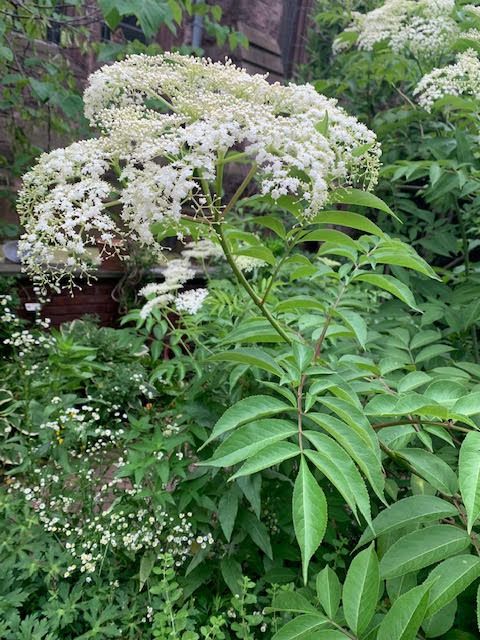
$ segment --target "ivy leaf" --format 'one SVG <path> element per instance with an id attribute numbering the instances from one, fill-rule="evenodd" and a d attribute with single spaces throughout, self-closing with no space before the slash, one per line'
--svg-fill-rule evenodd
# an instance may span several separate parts
<path id="1" fill-rule="evenodd" d="M 425 584 L 414 588 L 401 596 L 393 605 L 384 618 L 379 628 L 377 640 L 415 640 L 417 633 L 424 618 L 428 604 L 430 584 Z"/>
<path id="2" fill-rule="evenodd" d="M 334 619 L 338 610 L 341 598 L 342 588 L 339 580 L 334 570 L 327 565 L 322 571 L 318 573 L 316 580 L 316 586 L 317 596 L 325 612 L 330 619 Z"/>
<path id="3" fill-rule="evenodd" d="M 382 577 L 387 579 L 397 577 L 413 571 L 417 571 L 434 563 L 441 561 L 466 549 L 471 543 L 469 536 L 464 530 L 452 525 L 434 525 L 412 532 L 402 537 L 387 550 L 380 563 L 380 570 Z"/>
<path id="4" fill-rule="evenodd" d="M 460 490 L 467 515 L 467 530 L 470 535 L 473 526 L 480 514 L 480 433 L 476 432 L 469 432 L 461 445 L 459 457 L 459 478 Z"/>
<path id="5" fill-rule="evenodd" d="M 326 529 L 327 521 L 327 502 L 323 491 L 310 471 L 304 458 L 302 456 L 299 472 L 295 481 L 293 495 L 293 521 L 295 533 L 301 551 L 302 561 L 302 568 L 304 583 L 307 584 L 308 572 L 308 566 L 311 558 L 321 543 Z"/>
<path id="6" fill-rule="evenodd" d="M 433 569 L 430 573 L 428 579 L 432 584 L 429 604 L 426 615 L 430 617 L 439 611 L 453 600 L 459 595 L 474 581 L 480 576 L 480 558 L 472 555 L 458 555 L 444 561 Z"/>
<path id="7" fill-rule="evenodd" d="M 373 617 L 379 596 L 380 586 L 379 565 L 373 543 L 370 547 L 356 555 L 351 563 L 345 580 L 342 599 L 345 618 L 350 628 L 357 634 L 363 633 Z"/>

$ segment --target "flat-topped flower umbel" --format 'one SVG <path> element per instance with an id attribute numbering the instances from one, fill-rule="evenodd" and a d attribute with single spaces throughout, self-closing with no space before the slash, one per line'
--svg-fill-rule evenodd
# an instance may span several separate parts
<path id="1" fill-rule="evenodd" d="M 240 158 L 250 166 L 249 179 L 256 178 L 260 191 L 276 200 L 283 195 L 294 195 L 303 205 L 302 218 L 308 219 L 326 204 L 330 189 L 351 185 L 369 189 L 377 180 L 380 151 L 373 132 L 337 106 L 335 101 L 318 94 L 312 86 L 269 84 L 264 76 L 250 75 L 227 60 L 223 63 L 168 53 L 160 56 L 137 55 L 103 68 L 92 75 L 85 96 L 85 112 L 90 121 L 99 131 L 99 136 L 41 156 L 37 164 L 25 177 L 18 207 L 25 230 L 20 246 L 25 266 L 34 276 L 57 284 L 65 273 L 87 273 L 93 268 L 88 247 L 101 245 L 103 255 L 127 252 L 127 240 L 159 248 L 151 225 L 160 223 L 175 224 L 185 215 L 209 222 L 230 210 L 222 200 L 222 182 L 225 163 Z M 63 256 L 62 264 L 54 264 L 59 253 Z"/>

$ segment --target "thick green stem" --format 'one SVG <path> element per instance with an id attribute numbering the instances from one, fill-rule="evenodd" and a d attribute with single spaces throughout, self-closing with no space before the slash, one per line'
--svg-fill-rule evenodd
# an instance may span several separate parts
<path id="1" fill-rule="evenodd" d="M 238 267 L 235 261 L 224 233 L 222 222 L 218 220 L 217 229 L 218 237 L 226 259 L 238 281 L 248 294 L 257 307 L 258 307 L 262 314 L 272 326 L 279 335 L 290 345 L 293 341 L 264 305 L 261 298 L 259 297 L 242 272 Z"/>
<path id="2" fill-rule="evenodd" d="M 244 192 L 246 188 L 253 178 L 258 168 L 256 163 L 253 163 L 249 171 L 242 182 L 239 186 L 229 202 L 226 207 L 222 214 L 223 218 L 227 215 L 235 205 Z"/>

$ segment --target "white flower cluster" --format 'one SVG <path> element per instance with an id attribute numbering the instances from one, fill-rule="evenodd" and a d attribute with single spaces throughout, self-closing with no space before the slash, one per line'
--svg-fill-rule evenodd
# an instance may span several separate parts
<path id="1" fill-rule="evenodd" d="M 423 77 L 413 92 L 417 97 L 419 104 L 429 112 L 436 101 L 447 96 L 463 96 L 472 98 L 477 101 L 480 99 L 480 59 L 474 50 L 467 50 L 457 56 L 457 60 L 455 63 L 442 68 L 438 68 Z"/>
<path id="2" fill-rule="evenodd" d="M 72 494 L 71 485 L 67 496 L 63 491 L 63 481 L 59 474 L 37 470 L 39 476 L 36 484 L 27 487 L 15 478 L 8 491 L 20 492 L 38 515 L 40 521 L 46 530 L 62 540 L 73 559 L 63 577 L 69 577 L 76 569 L 82 573 L 91 574 L 97 571 L 107 552 L 120 552 L 135 553 L 153 550 L 159 555 L 169 552 L 174 558 L 177 567 L 195 552 L 195 546 L 205 549 L 214 543 L 211 533 L 199 534 L 194 532 L 191 513 L 183 513 L 173 516 L 163 509 L 152 505 L 150 500 L 142 496 L 142 487 L 126 484 L 124 479 L 106 479 L 102 485 L 95 488 L 95 483 L 101 484 L 100 469 L 87 469 L 76 480 L 88 484 L 95 493 L 95 512 L 89 515 L 85 510 L 79 495 Z"/>
<path id="3" fill-rule="evenodd" d="M 10 306 L 12 302 L 12 296 L 8 294 L 0 295 L 0 322 L 11 325 L 18 325 L 22 323 L 14 311 L 11 310 Z"/>
<path id="4" fill-rule="evenodd" d="M 185 212 L 208 217 L 222 212 L 222 194 L 215 192 L 217 169 L 229 150 L 241 150 L 255 167 L 261 192 L 276 199 L 290 193 L 304 204 L 303 216 L 309 216 L 326 204 L 330 188 L 348 185 L 370 188 L 377 181 L 380 151 L 373 132 L 337 106 L 336 101 L 319 95 L 312 86 L 271 84 L 262 76 L 249 74 L 228 61 L 222 63 L 171 53 L 158 56 L 136 55 L 103 68 L 92 75 L 85 96 L 86 116 L 102 131 L 99 138 L 82 142 L 42 155 L 37 165 L 25 177 L 18 207 L 25 230 L 20 249 L 26 267 L 40 278 L 46 278 L 42 264 L 58 264 L 53 269 L 58 278 L 69 269 L 88 273 L 93 266 L 88 247 L 99 246 L 106 255 L 112 252 L 125 253 L 128 239 L 160 249 L 151 226 L 158 223 L 175 224 Z"/>
<path id="5" fill-rule="evenodd" d="M 460 33 L 459 27 L 452 15 L 455 5 L 454 0 L 387 0 L 383 5 L 365 14 L 354 12 L 352 24 L 346 29 L 344 36 L 340 35 L 334 44 L 334 53 L 342 52 L 348 45 L 349 40 L 345 36 L 352 32 L 358 33 L 356 42 L 359 49 L 370 50 L 378 43 L 385 43 L 396 53 L 408 54 L 418 59 L 425 59 L 434 60 L 450 49 Z"/>
<path id="6" fill-rule="evenodd" d="M 179 294 L 176 299 L 175 304 L 177 311 L 186 313 L 190 315 L 195 315 L 203 305 L 203 303 L 208 295 L 208 290 L 204 288 L 197 289 L 189 290 Z"/>

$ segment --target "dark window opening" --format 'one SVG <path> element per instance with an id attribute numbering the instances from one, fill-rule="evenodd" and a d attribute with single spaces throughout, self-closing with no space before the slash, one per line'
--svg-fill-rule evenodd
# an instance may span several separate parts
<path id="1" fill-rule="evenodd" d="M 130 42 L 136 40 L 146 44 L 147 40 L 142 30 L 138 24 L 135 16 L 124 16 L 115 31 L 120 30 L 125 41 Z M 104 23 L 102 23 L 101 30 L 101 39 L 104 41 L 108 41 L 112 40 L 112 30 Z"/>

